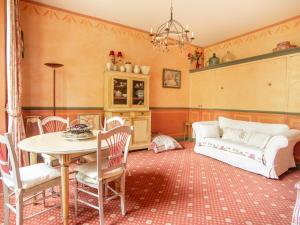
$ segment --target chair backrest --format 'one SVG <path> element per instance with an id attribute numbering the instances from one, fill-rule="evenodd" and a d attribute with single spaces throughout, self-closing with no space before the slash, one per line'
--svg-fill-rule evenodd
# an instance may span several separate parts
<path id="1" fill-rule="evenodd" d="M 108 119 L 105 118 L 104 123 L 104 131 L 107 131 L 115 128 L 120 126 L 124 126 L 125 124 L 125 120 L 118 116 L 113 116 L 115 117 L 112 117 Z"/>
<path id="2" fill-rule="evenodd" d="M 130 141 L 132 136 L 132 132 L 133 128 L 126 126 L 120 126 L 111 130 L 102 132 L 99 130 L 98 137 L 97 164 L 97 167 L 99 179 L 101 179 L 103 174 L 104 173 L 121 167 L 124 168 L 126 167 L 128 152 Z M 108 151 L 105 153 L 103 152 Z"/>
<path id="3" fill-rule="evenodd" d="M 43 119 L 42 120 L 38 119 L 38 124 L 39 132 L 40 134 L 49 133 L 55 132 L 64 131 L 69 127 L 70 121 L 69 123 L 69 118 L 66 119 L 58 116 L 50 116 Z"/>
<path id="4" fill-rule="evenodd" d="M 22 183 L 20 177 L 18 162 L 17 156 L 15 152 L 13 147 L 13 143 L 11 137 L 7 132 L 5 135 L 0 135 L 0 167 L 1 175 L 3 179 L 2 183 L 3 182 L 9 181 L 14 183 L 14 188 L 17 189 L 21 189 L 22 187 Z"/>

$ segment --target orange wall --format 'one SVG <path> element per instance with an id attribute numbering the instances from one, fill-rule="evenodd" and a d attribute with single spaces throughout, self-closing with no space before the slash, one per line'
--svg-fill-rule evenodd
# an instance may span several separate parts
<path id="1" fill-rule="evenodd" d="M 153 109 L 152 112 L 152 132 L 154 133 L 158 133 L 167 134 L 173 137 L 179 138 L 183 137 L 184 133 L 184 126 L 185 122 L 189 121 L 189 110 L 187 109 L 178 109 L 174 108 L 176 109 Z"/>
<path id="2" fill-rule="evenodd" d="M 57 106 L 66 107 L 103 107 L 103 72 L 105 68 L 105 64 L 109 61 L 108 54 L 111 49 L 124 52 L 125 57 L 124 61 L 130 61 L 137 65 L 151 65 L 150 98 L 150 106 L 161 107 L 188 107 L 189 71 L 190 65 L 186 55 L 196 47 L 188 46 L 181 52 L 177 49 L 164 52 L 153 49 L 149 39 L 148 33 L 85 16 L 26 1 L 21 1 L 21 23 L 25 38 L 25 58 L 23 62 L 23 80 L 24 106 L 36 106 L 43 107 L 52 106 L 52 71 L 43 64 L 47 62 L 57 62 L 66 65 L 57 71 Z M 168 89 L 162 88 L 162 74 L 163 68 L 177 69 L 182 71 L 182 82 L 181 89 Z"/>
<path id="3" fill-rule="evenodd" d="M 4 132 L 6 129 L 6 124 L 5 105 L 6 100 L 5 89 L 5 2 L 6 1 L 2 0 L 0 2 L 0 50 L 1 48 L 0 55 L 0 132 Z"/>
<path id="4" fill-rule="evenodd" d="M 217 43 L 204 47 L 204 51 L 205 61 L 207 64 L 207 61 L 212 55 L 215 52 L 220 59 L 229 51 L 238 59 L 249 57 L 272 52 L 272 49 L 276 47 L 277 43 L 285 41 L 289 41 L 293 44 L 300 46 L 300 15 L 282 22 L 254 31 Z"/>

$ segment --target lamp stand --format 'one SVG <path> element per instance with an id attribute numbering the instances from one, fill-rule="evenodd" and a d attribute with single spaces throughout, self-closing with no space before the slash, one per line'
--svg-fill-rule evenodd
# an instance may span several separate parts
<path id="1" fill-rule="evenodd" d="M 55 117 L 56 113 L 56 69 L 64 66 L 63 64 L 55 63 L 47 63 L 43 64 L 53 69 L 53 114 Z"/>

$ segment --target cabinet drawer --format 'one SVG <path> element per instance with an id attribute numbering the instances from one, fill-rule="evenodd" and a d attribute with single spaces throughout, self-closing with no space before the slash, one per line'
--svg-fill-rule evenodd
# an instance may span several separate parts
<path id="1" fill-rule="evenodd" d="M 127 117 L 130 117 L 130 112 L 113 112 L 112 115 L 113 116 Z"/>
<path id="2" fill-rule="evenodd" d="M 150 116 L 150 112 L 148 111 L 143 111 L 139 112 L 133 112 L 133 116 L 137 117 L 140 116 Z"/>

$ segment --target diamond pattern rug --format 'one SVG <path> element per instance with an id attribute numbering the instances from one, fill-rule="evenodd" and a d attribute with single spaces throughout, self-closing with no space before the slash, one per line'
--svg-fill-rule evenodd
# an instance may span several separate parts
<path id="1" fill-rule="evenodd" d="M 290 224 L 296 197 L 294 185 L 300 178 L 300 171 L 295 169 L 289 171 L 278 180 L 272 180 L 231 166 L 208 157 L 193 153 L 193 143 L 184 142 L 185 149 L 156 154 L 150 151 L 142 151 L 130 152 L 128 160 L 128 167 L 131 174 L 126 176 L 126 195 L 127 213 L 125 217 L 120 216 L 119 200 L 113 200 L 105 204 L 105 222 L 112 225 L 121 224 L 146 224 L 169 225 L 209 224 L 213 225 L 226 224 L 241 224 L 250 225 L 259 224 L 285 225 Z M 80 205 L 80 212 L 76 220 L 74 214 L 74 191 L 72 187 L 71 194 L 70 215 L 72 223 L 88 225 L 98 224 L 98 212 L 93 209 Z M 25 222 L 25 224 L 49 225 L 61 224 L 60 209 L 58 208 Z M 24 214 L 28 215 L 42 209 L 41 205 L 27 207 Z M 0 199 L 1 203 L 0 210 L 0 223 L 3 223 L 3 198 L 1 189 Z M 47 200 L 48 204 L 60 204 L 60 198 L 54 198 Z M 14 217 L 11 212 L 11 220 L 13 225 Z M 72 186 L 74 181 L 70 181 Z M 88 200 L 92 202 L 93 198 Z"/>

